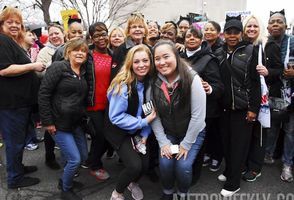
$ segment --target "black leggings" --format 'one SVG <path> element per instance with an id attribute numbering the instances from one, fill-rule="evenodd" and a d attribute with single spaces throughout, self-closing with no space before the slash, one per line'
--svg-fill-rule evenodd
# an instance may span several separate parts
<path id="1" fill-rule="evenodd" d="M 140 178 L 142 174 L 146 172 L 148 168 L 149 160 L 148 150 L 147 148 L 147 152 L 144 156 L 133 149 L 131 141 L 131 137 L 126 137 L 120 147 L 117 151 L 117 152 L 125 167 L 121 172 L 119 176 L 118 181 L 116 185 L 116 191 L 119 193 L 123 193 L 124 191 L 131 182 L 137 182 Z"/>

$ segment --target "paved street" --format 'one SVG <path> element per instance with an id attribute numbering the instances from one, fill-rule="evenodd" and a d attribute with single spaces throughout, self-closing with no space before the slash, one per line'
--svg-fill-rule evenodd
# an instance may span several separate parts
<path id="1" fill-rule="evenodd" d="M 0 160 L 2 164 L 0 167 L 0 200 L 52 200 L 59 199 L 59 192 L 57 188 L 57 181 L 62 171 L 53 171 L 46 167 L 44 163 L 44 146 L 42 142 L 39 149 L 34 151 L 25 151 L 24 158 L 24 165 L 37 165 L 39 170 L 30 176 L 41 178 L 41 183 L 35 186 L 21 189 L 22 190 L 8 190 L 6 183 L 6 175 L 4 163 L 5 163 L 5 159 L 4 146 L 0 150 Z M 249 200 L 294 200 L 294 183 L 285 183 L 280 180 L 281 161 L 279 161 L 271 166 L 264 166 L 261 177 L 256 182 L 250 183 L 242 181 L 240 192 L 232 199 Z M 84 200 L 105 200 L 109 199 L 112 191 L 114 189 L 116 180 L 119 173 L 123 166 L 117 162 L 117 157 L 109 160 L 104 159 L 105 167 L 111 174 L 111 179 L 104 182 L 97 181 L 93 176 L 89 175 L 89 171 L 85 169 L 80 169 L 80 176 L 75 179 L 81 182 L 85 185 L 82 189 L 77 190 L 78 194 L 84 198 Z M 200 181 L 190 189 L 192 194 L 190 199 L 208 200 L 213 199 L 213 200 L 222 199 L 219 195 L 222 185 L 222 183 L 217 180 L 217 176 L 222 171 L 211 173 L 208 168 L 204 168 Z M 144 199 L 151 200 L 156 200 L 160 198 L 161 192 L 160 183 L 152 183 L 147 177 L 143 177 L 140 181 L 140 184 L 143 189 L 145 197 Z M 132 199 L 128 191 L 126 191 L 126 200 Z M 59 150 L 55 150 L 58 160 L 60 157 Z"/>

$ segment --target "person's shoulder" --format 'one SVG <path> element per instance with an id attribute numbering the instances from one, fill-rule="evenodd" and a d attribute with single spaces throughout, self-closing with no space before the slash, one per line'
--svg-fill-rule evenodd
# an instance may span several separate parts
<path id="1" fill-rule="evenodd" d="M 13 45 L 17 45 L 17 43 L 13 41 L 13 39 L 8 36 L 4 34 L 0 33 L 0 45 L 8 45 L 6 44 Z"/>
<path id="2" fill-rule="evenodd" d="M 62 60 L 60 61 L 56 61 L 52 62 L 52 63 L 48 68 L 47 70 L 64 71 L 65 71 L 69 69 L 70 63 L 66 60 Z"/>
<path id="3" fill-rule="evenodd" d="M 11 41 L 12 39 L 8 36 L 2 33 L 0 33 L 1 42 L 2 41 Z"/>

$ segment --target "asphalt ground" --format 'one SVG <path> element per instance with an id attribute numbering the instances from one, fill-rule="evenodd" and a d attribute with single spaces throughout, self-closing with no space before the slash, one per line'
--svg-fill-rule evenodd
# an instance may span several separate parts
<path id="1" fill-rule="evenodd" d="M 24 165 L 35 165 L 39 168 L 37 172 L 30 174 L 30 176 L 40 178 L 41 182 L 37 185 L 24 188 L 11 190 L 7 188 L 5 164 L 5 146 L 0 148 L 0 200 L 59 200 L 60 191 L 57 187 L 58 180 L 62 173 L 62 170 L 55 171 L 48 168 L 45 163 L 44 143 L 39 143 L 39 149 L 32 151 L 25 150 L 24 155 Z M 273 165 L 264 165 L 261 176 L 254 182 L 249 182 L 241 181 L 241 189 L 237 194 L 230 198 L 223 198 L 234 200 L 294 200 L 294 182 L 290 183 L 286 183 L 280 180 L 280 176 L 282 165 L 281 161 L 277 160 Z M 110 199 L 111 193 L 115 187 L 116 180 L 120 172 L 123 168 L 123 164 L 119 164 L 117 156 L 112 159 L 103 158 L 105 169 L 110 173 L 111 177 L 108 181 L 98 181 L 95 177 L 91 176 L 88 169 L 80 169 L 80 174 L 75 180 L 85 184 L 82 188 L 75 190 L 84 200 L 106 200 Z M 190 200 L 216 200 L 223 199 L 219 193 L 221 191 L 223 183 L 217 180 L 217 176 L 222 173 L 223 166 L 218 172 L 212 172 L 206 167 L 203 168 L 201 177 L 197 184 L 191 187 L 190 194 Z M 159 181 L 155 183 L 150 181 L 149 177 L 143 176 L 139 182 L 144 194 L 144 199 L 151 200 L 155 200 L 160 199 L 161 193 L 161 186 Z M 129 191 L 125 191 L 125 196 L 126 200 L 131 199 Z M 60 160 L 60 150 L 55 150 L 56 155 L 58 160 Z"/>

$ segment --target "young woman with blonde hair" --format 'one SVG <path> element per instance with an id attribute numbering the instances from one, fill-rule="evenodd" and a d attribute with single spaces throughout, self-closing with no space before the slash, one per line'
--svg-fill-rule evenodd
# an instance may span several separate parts
<path id="1" fill-rule="evenodd" d="M 147 170 L 149 158 L 148 155 L 148 148 L 146 154 L 142 154 L 135 148 L 134 137 L 140 137 L 143 144 L 145 144 L 149 134 L 151 133 L 151 129 L 149 123 L 154 119 L 156 115 L 154 111 L 146 117 L 144 114 L 142 108 L 143 103 L 145 103 L 145 93 L 149 85 L 149 75 L 152 71 L 152 65 L 151 52 L 147 46 L 143 44 L 133 47 L 128 53 L 125 62 L 121 70 L 113 80 L 110 85 L 108 92 L 109 108 L 105 131 L 105 137 L 112 145 L 118 154 L 124 165 L 125 169 L 121 171 L 115 189 L 112 194 L 111 200 L 123 200 L 124 198 L 123 194 L 126 188 L 131 191 L 133 198 L 137 200 L 143 199 L 143 193 L 137 182 L 140 178 L 143 172 Z"/>

